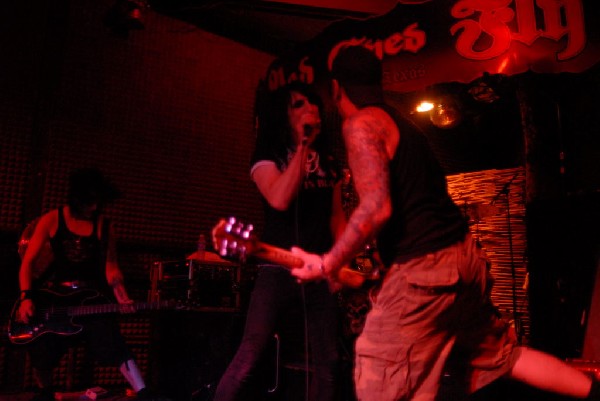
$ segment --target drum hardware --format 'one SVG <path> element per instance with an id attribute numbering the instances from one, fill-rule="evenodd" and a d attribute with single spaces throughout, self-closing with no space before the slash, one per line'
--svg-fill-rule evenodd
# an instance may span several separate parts
<path id="1" fill-rule="evenodd" d="M 150 288 L 148 296 L 149 301 L 172 300 L 184 302 L 191 308 L 196 308 L 204 310 L 214 308 L 220 311 L 226 309 L 237 310 L 240 306 L 241 289 L 240 291 L 241 271 L 240 266 L 226 261 L 203 261 L 193 258 L 189 258 L 184 260 L 154 261 L 150 268 Z"/>

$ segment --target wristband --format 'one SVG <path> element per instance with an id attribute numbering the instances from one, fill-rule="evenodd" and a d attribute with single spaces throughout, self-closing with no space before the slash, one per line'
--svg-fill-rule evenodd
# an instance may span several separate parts
<path id="1" fill-rule="evenodd" d="M 22 290 L 20 299 L 23 300 L 27 299 L 31 299 L 32 291 L 33 290 Z"/>

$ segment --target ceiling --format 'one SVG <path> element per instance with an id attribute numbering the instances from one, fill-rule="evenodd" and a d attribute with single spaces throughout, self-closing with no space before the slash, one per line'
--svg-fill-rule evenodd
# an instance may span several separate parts
<path id="1" fill-rule="evenodd" d="M 399 2 L 394 0 L 380 0 L 376 1 L 362 0 L 347 1 L 339 0 L 326 0 L 322 1 L 310 0 L 282 1 L 258 0 L 245 1 L 189 0 L 149 0 L 150 7 L 156 12 L 191 23 L 203 29 L 273 55 L 281 55 L 297 44 L 311 39 L 317 35 L 327 26 L 335 21 L 347 18 L 361 19 L 383 14 L 392 9 Z"/>

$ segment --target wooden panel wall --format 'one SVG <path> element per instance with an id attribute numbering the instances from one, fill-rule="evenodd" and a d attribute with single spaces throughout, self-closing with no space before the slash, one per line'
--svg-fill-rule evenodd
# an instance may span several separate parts
<path id="1" fill-rule="evenodd" d="M 528 339 L 530 318 L 528 310 L 527 289 L 526 231 L 525 216 L 525 172 L 523 167 L 499 170 L 489 170 L 448 176 L 448 185 L 451 196 L 469 218 L 470 227 L 473 234 L 485 250 L 491 262 L 491 270 L 495 280 L 492 297 L 504 317 L 513 323 L 517 322 L 518 333 L 525 344 Z"/>

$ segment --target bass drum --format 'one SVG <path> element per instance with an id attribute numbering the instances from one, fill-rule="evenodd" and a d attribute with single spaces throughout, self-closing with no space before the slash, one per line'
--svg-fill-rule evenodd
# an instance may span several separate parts
<path id="1" fill-rule="evenodd" d="M 38 258 L 36 258 L 32 267 L 32 277 L 35 279 L 39 279 L 48 268 L 54 260 L 53 252 L 49 243 L 47 242 L 43 247 Z M 31 238 L 40 219 L 40 216 L 29 223 L 23 231 L 18 242 L 18 252 L 22 262 Z"/>

